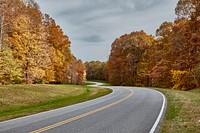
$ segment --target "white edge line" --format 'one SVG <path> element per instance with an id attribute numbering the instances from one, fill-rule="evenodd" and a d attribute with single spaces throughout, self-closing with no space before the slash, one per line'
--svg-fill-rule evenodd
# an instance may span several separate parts
<path id="1" fill-rule="evenodd" d="M 161 119 L 165 109 L 166 100 L 165 96 L 160 92 L 158 91 L 155 91 L 162 95 L 163 99 L 163 102 L 161 110 L 157 118 L 157 119 L 154 124 L 149 133 L 154 133 Z"/>

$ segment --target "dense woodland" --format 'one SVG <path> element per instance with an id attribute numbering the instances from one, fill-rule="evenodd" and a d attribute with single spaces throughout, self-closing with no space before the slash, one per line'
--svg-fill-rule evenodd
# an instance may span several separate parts
<path id="1" fill-rule="evenodd" d="M 84 63 L 86 70 L 86 74 L 87 72 L 86 78 L 89 80 L 95 79 L 96 80 L 108 80 L 109 76 L 108 75 L 108 70 L 107 63 L 105 62 L 96 61 L 92 61 L 90 62 L 86 62 Z"/>
<path id="2" fill-rule="evenodd" d="M 177 17 L 174 22 L 164 22 L 156 31 L 156 37 L 151 35 L 147 35 L 144 31 L 139 31 L 124 35 L 118 38 L 113 42 L 111 52 L 108 60 L 106 64 L 107 68 L 106 76 L 104 74 L 102 78 L 107 79 L 110 84 L 115 85 L 120 85 L 143 86 L 153 86 L 157 87 L 170 88 L 182 90 L 187 90 L 195 88 L 200 86 L 200 0 L 179 0 L 177 6 L 175 10 Z M 98 76 L 94 77 L 95 75 L 93 71 L 102 71 L 104 67 L 102 67 L 96 70 L 98 67 L 92 63 L 86 65 L 87 73 L 89 73 L 89 78 L 93 78 L 102 79 Z M 93 68 L 89 67 L 93 65 Z M 107 76 L 109 78 L 104 78 Z"/>
<path id="3" fill-rule="evenodd" d="M 113 85 L 149 86 L 164 87 L 168 87 L 181 90 L 186 90 L 200 87 L 200 0 L 179 0 L 175 12 L 178 18 L 173 22 L 164 22 L 156 31 L 156 36 L 148 35 L 143 31 L 138 31 L 123 35 L 115 40 L 112 45 L 111 53 L 107 62 L 103 62 L 95 61 L 82 63 L 82 61 L 77 59 L 71 52 L 70 47 L 71 43 L 68 36 L 64 35 L 63 31 L 49 15 L 41 13 L 38 4 L 33 0 L 1 0 L 0 3 L 0 84 L 27 83 L 59 83 L 82 84 L 85 80 L 86 75 L 85 70 L 85 66 L 87 73 L 87 79 L 93 79 L 106 80 Z"/>
<path id="4" fill-rule="evenodd" d="M 70 50 L 70 45 L 71 43 L 68 36 L 64 35 L 62 30 L 50 16 L 46 14 L 42 14 L 37 3 L 33 0 L 1 0 L 0 3 L 0 84 L 23 83 L 59 83 L 82 84 L 85 79 L 85 67 L 81 60 L 77 60 L 72 54 Z"/>

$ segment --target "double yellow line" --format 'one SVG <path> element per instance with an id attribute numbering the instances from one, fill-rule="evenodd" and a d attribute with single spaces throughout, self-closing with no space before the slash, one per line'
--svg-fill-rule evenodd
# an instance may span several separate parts
<path id="1" fill-rule="evenodd" d="M 67 124 L 74 121 L 85 117 L 93 114 L 97 112 L 101 111 L 117 104 L 127 99 L 133 95 L 133 94 L 132 90 L 131 93 L 127 96 L 110 104 L 107 105 L 96 109 L 80 115 L 66 120 L 53 124 L 54 125 L 47 126 L 43 128 L 30 132 L 31 133 L 39 133 L 55 128 L 61 126 L 65 124 Z"/>

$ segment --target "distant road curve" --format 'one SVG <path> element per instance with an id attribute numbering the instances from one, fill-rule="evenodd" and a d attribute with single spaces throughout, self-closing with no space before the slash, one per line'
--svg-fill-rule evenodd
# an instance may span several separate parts
<path id="1" fill-rule="evenodd" d="M 11 120 L 2 122 L 0 122 L 0 133 L 38 133 L 42 132 L 55 133 L 154 133 L 158 132 L 159 128 L 158 127 L 159 123 L 163 116 L 166 103 L 165 98 L 163 94 L 154 90 L 143 88 L 134 87 L 108 86 L 114 91 L 110 94 L 96 99 L 81 103 L 53 110 L 32 115 Z M 99 85 L 101 83 L 96 83 Z"/>

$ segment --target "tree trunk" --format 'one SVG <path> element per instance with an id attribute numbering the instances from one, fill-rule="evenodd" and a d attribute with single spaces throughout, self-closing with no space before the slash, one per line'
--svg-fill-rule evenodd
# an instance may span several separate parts
<path id="1" fill-rule="evenodd" d="M 4 20 L 4 16 L 5 18 L 4 14 L 5 13 L 3 13 L 0 20 L 1 21 L 0 24 L 0 52 L 2 50 L 3 40 L 3 34 Z M 2 4 L 2 9 L 4 12 L 4 8 Z"/>

